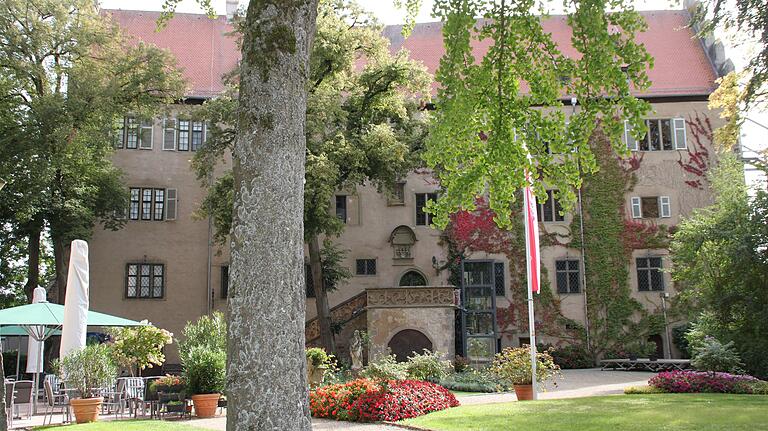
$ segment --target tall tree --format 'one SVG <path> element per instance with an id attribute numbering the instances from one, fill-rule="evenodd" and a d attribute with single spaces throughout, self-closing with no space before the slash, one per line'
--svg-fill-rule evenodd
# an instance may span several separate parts
<path id="1" fill-rule="evenodd" d="M 733 154 L 724 153 L 718 166 L 710 175 L 715 201 L 712 206 L 697 210 L 680 224 L 672 242 L 673 276 L 681 291 L 675 307 L 692 320 L 700 320 L 699 328 L 723 341 L 733 341 L 750 373 L 764 378 L 768 376 L 768 340 L 765 335 L 768 330 L 768 233 L 768 193 L 764 190 L 755 190 L 755 196 L 750 199 L 744 179 L 743 166 Z"/>
<path id="2" fill-rule="evenodd" d="M 147 115 L 155 108 L 182 96 L 184 84 L 169 55 L 162 50 L 142 44 L 130 45 L 121 35 L 116 25 L 98 13 L 96 4 L 90 0 L 5 0 L 0 5 L 0 71 L 4 81 L 2 99 L 13 102 L 13 119 L 2 127 L 13 132 L 0 136 L 0 142 L 5 161 L 3 169 L 8 184 L 0 199 L 8 205 L 3 212 L 5 222 L 27 237 L 29 270 L 26 289 L 31 290 L 39 284 L 40 242 L 42 229 L 48 229 L 52 241 L 59 300 L 63 300 L 67 268 L 66 263 L 68 244 L 74 238 L 88 239 L 96 221 L 101 221 L 105 228 L 116 229 L 124 223 L 120 216 L 127 206 L 127 191 L 121 181 L 121 174 L 111 163 L 109 158 L 113 150 L 115 120 L 127 113 Z"/>
<path id="3" fill-rule="evenodd" d="M 388 40 L 381 35 L 381 28 L 353 3 L 328 0 L 319 3 L 316 38 L 310 56 L 306 134 L 306 168 L 304 190 L 304 239 L 307 244 L 321 337 L 321 345 L 329 351 L 336 351 L 327 294 L 340 281 L 322 255 L 333 256 L 334 251 L 331 245 L 321 248 L 322 236 L 336 236 L 343 230 L 346 220 L 340 220 L 331 208 L 334 194 L 341 190 L 354 191 L 355 186 L 369 183 L 389 193 L 396 182 L 416 161 L 413 150 L 418 148 L 426 130 L 426 113 L 418 113 L 419 105 L 411 94 L 429 95 L 429 77 L 423 67 L 408 59 L 406 52 L 390 54 Z M 232 130 L 236 109 L 234 97 L 226 95 L 207 104 L 200 114 L 209 118 L 214 125 L 205 147 L 195 155 L 194 165 L 201 182 L 207 186 L 215 165 L 234 145 Z M 224 240 L 230 232 L 232 217 L 232 176 L 225 172 L 210 189 L 202 210 L 204 216 L 214 216 L 218 240 Z M 357 64 L 359 59 L 365 59 L 365 67 Z"/>
<path id="4" fill-rule="evenodd" d="M 441 86 L 438 95 L 435 118 L 427 141 L 426 162 L 437 169 L 443 190 L 439 201 L 430 205 L 439 226 L 445 226 L 451 213 L 458 209 L 474 210 L 476 198 L 485 195 L 499 225 L 509 227 L 511 210 L 517 191 L 526 186 L 526 171 L 531 172 L 537 195 L 544 197 L 546 188 L 554 188 L 566 211 L 574 205 L 576 188 L 581 187 L 582 174 L 595 172 L 598 164 L 589 144 L 590 135 L 599 126 L 607 135 L 617 153 L 626 154 L 627 150 L 620 138 L 625 118 L 639 137 L 643 131 L 642 116 L 649 108 L 649 104 L 634 97 L 629 90 L 642 90 L 649 85 L 646 72 L 653 60 L 634 36 L 647 27 L 640 14 L 632 9 L 631 2 L 622 0 L 574 0 L 565 2 L 570 11 L 565 19 L 572 32 L 571 43 L 579 55 L 565 55 L 544 26 L 547 2 L 531 0 L 472 1 L 446 0 L 435 3 L 435 14 L 445 21 L 443 33 L 446 52 L 441 61 L 436 77 Z M 477 39 L 492 45 L 481 59 L 476 61 L 472 47 Z M 579 104 L 568 118 L 564 108 L 571 97 Z M 477 22 L 478 15 L 486 19 Z"/>

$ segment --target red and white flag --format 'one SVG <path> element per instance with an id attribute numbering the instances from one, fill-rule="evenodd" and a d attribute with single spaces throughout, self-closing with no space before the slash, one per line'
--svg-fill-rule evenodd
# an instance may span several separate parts
<path id="1" fill-rule="evenodd" d="M 526 179 L 528 183 L 524 191 L 524 207 L 526 242 L 528 285 L 530 292 L 539 293 L 540 273 L 539 234 L 539 229 L 537 215 L 537 207 L 536 198 L 532 191 L 530 174 L 526 170 Z"/>

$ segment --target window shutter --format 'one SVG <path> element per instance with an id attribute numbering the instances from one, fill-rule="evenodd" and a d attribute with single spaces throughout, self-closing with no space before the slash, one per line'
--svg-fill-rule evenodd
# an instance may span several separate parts
<path id="1" fill-rule="evenodd" d="M 177 189 L 170 188 L 166 190 L 166 220 L 177 220 L 177 207 L 178 203 L 177 194 Z"/>
<path id="2" fill-rule="evenodd" d="M 660 196 L 659 199 L 660 213 L 660 217 L 664 218 L 668 218 L 671 217 L 670 197 L 668 196 Z"/>
<path id="3" fill-rule="evenodd" d="M 673 122 L 675 149 L 679 150 L 682 149 L 687 149 L 686 123 L 684 118 L 674 118 Z"/>
<path id="4" fill-rule="evenodd" d="M 150 120 L 142 120 L 140 124 L 139 148 L 144 149 L 152 149 L 153 145 L 153 120 L 149 119 Z"/>
<path id="5" fill-rule="evenodd" d="M 635 218 L 642 218 L 642 212 L 641 201 L 640 197 L 632 197 L 631 199 L 632 217 Z"/>
<path id="6" fill-rule="evenodd" d="M 629 150 L 633 151 L 637 151 L 638 147 L 637 142 L 632 135 L 632 129 L 628 121 L 624 121 L 624 129 L 625 141 Z"/>
<path id="7" fill-rule="evenodd" d="M 172 117 L 166 117 L 163 122 L 163 141 L 162 150 L 175 150 L 176 142 L 176 119 Z"/>

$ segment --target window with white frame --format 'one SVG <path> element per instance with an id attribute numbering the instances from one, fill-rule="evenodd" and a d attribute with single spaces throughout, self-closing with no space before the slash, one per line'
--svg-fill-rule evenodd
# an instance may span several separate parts
<path id="1" fill-rule="evenodd" d="M 165 285 L 165 277 L 164 264 L 152 263 L 128 263 L 126 266 L 126 273 L 125 294 L 126 298 L 135 299 L 159 299 L 164 297 Z"/>
<path id="2" fill-rule="evenodd" d="M 137 119 L 136 117 L 128 116 L 115 121 L 114 132 L 114 146 L 120 149 L 124 148 L 129 149 L 152 149 L 153 145 L 153 130 L 154 122 L 150 119 Z"/>
<path id="3" fill-rule="evenodd" d="M 631 197 L 631 210 L 632 218 L 636 219 L 645 218 L 667 218 L 671 217 L 671 201 L 669 196 L 652 196 L 648 197 Z"/>
<path id="4" fill-rule="evenodd" d="M 547 198 L 545 201 L 537 203 L 537 217 L 540 222 L 559 222 L 564 221 L 564 217 L 561 213 L 562 209 L 560 202 L 554 195 L 553 190 L 547 190 Z"/>
<path id="5" fill-rule="evenodd" d="M 175 118 L 171 117 L 166 117 L 163 122 L 163 141 L 162 150 L 175 150 L 176 148 L 177 126 L 177 122 Z"/>
<path id="6" fill-rule="evenodd" d="M 664 291 L 663 268 L 662 257 L 643 257 L 636 259 L 636 266 L 639 291 Z"/>
<path id="7" fill-rule="evenodd" d="M 632 128 L 629 122 L 625 122 L 624 129 L 624 136 L 628 149 L 635 151 L 664 151 L 683 150 L 687 148 L 687 141 L 685 119 L 681 118 L 669 118 L 665 119 L 652 119 L 644 120 L 648 130 L 643 137 L 636 140 L 632 133 Z"/>
<path id="8" fill-rule="evenodd" d="M 178 134 L 177 151 L 189 151 L 190 147 L 190 121 L 186 120 L 178 119 Z"/>
<path id="9" fill-rule="evenodd" d="M 192 151 L 197 151 L 202 145 L 204 141 L 204 135 L 205 129 L 203 121 L 192 121 L 191 148 Z"/>
<path id="10" fill-rule="evenodd" d="M 437 201 L 438 197 L 437 193 L 415 193 L 416 207 L 416 225 L 431 226 L 433 219 L 433 214 L 429 213 L 425 211 L 428 201 Z"/>
<path id="11" fill-rule="evenodd" d="M 158 221 L 169 220 L 175 220 L 177 216 L 177 206 L 178 202 L 177 189 L 131 187 L 129 190 L 130 197 L 129 204 L 128 216 L 130 220 Z"/>

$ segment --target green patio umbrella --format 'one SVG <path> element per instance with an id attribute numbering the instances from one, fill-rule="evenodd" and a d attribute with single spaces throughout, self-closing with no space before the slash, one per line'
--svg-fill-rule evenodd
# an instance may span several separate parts
<path id="1" fill-rule="evenodd" d="M 29 336 L 28 332 L 21 326 L 0 326 L 0 336 L 4 337 L 23 336 Z M 54 330 L 52 335 L 61 335 L 61 330 Z"/>
<path id="2" fill-rule="evenodd" d="M 45 302 L 39 302 L 0 310 L 0 326 L 16 326 L 21 328 L 25 331 L 25 335 L 29 335 L 36 340 L 43 341 L 60 331 L 64 318 L 64 305 Z M 121 327 L 126 326 L 143 326 L 148 323 L 135 321 L 89 310 L 87 314 L 87 326 Z"/>

